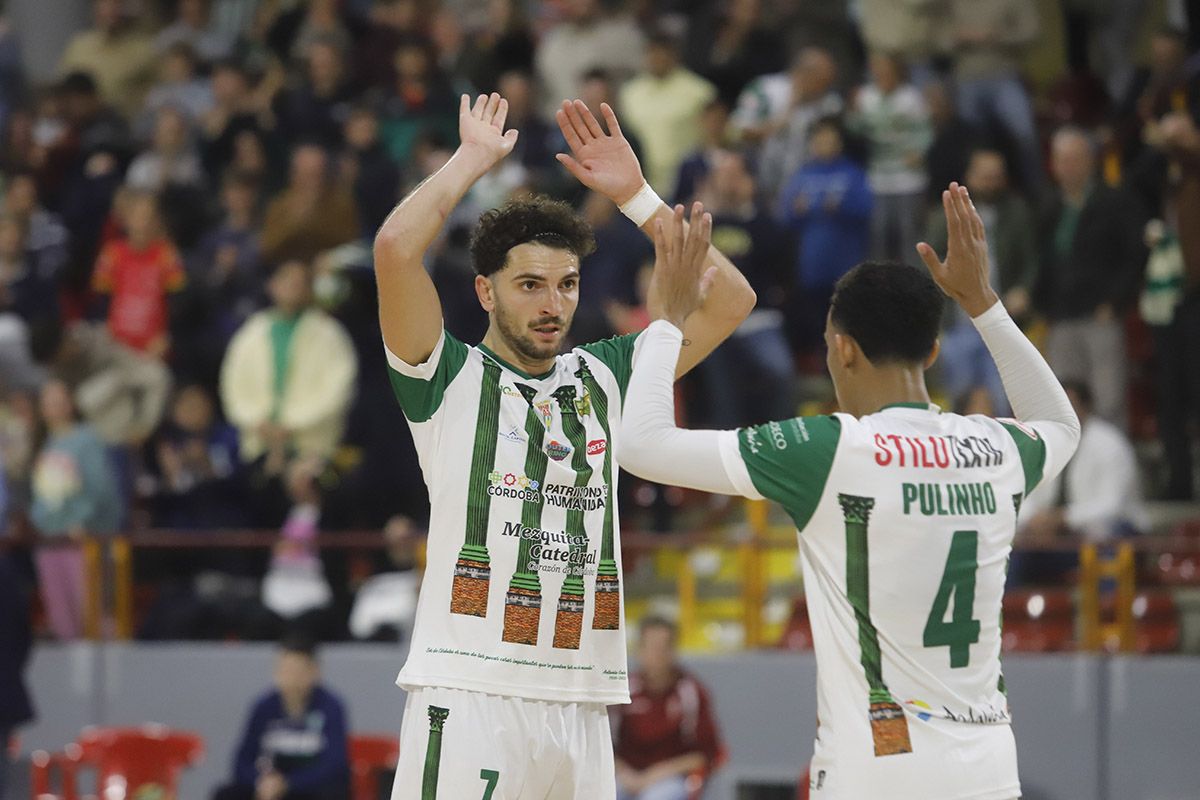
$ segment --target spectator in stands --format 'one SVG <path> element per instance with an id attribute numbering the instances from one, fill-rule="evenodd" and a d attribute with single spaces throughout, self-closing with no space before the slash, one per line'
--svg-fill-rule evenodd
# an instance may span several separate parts
<path id="1" fill-rule="evenodd" d="M 1148 528 L 1142 501 L 1138 463 L 1132 444 L 1119 428 L 1092 413 L 1092 397 L 1087 384 L 1067 382 L 1065 387 L 1082 425 L 1082 436 L 1078 450 L 1061 474 L 1037 487 L 1021 505 L 1018 541 L 1046 542 L 1067 534 L 1078 535 L 1094 543 L 1143 532 Z M 1074 565 L 1074 556 L 1064 560 L 1055 554 L 1028 553 L 1021 556 L 1010 572 L 1014 581 L 1044 581 L 1052 577 L 1049 573 Z"/>
<path id="2" fill-rule="evenodd" d="M 808 143 L 810 160 L 790 177 L 780 195 L 777 217 L 796 234 L 799 242 L 798 260 L 794 261 L 799 302 L 792 304 L 793 341 L 802 352 L 821 347 L 824 322 L 834 285 L 841 276 L 866 258 L 870 242 L 870 221 L 873 199 L 865 170 L 845 154 L 842 128 L 835 118 L 826 118 L 813 124 Z"/>
<path id="3" fill-rule="evenodd" d="M 33 468 L 31 520 L 44 542 L 37 548 L 36 561 L 42 600 L 52 632 L 58 639 L 69 640 L 81 636 L 85 601 L 83 553 L 79 545 L 86 536 L 109 534 L 115 530 L 122 514 L 113 477 L 113 467 L 107 456 L 104 444 L 87 424 L 80 422 L 68 386 L 60 380 L 50 380 L 41 389 L 40 410 L 46 437 Z"/>
<path id="4" fill-rule="evenodd" d="M 752 168 L 743 153 L 726 150 L 714 159 L 713 169 L 701 183 L 698 196 L 713 217 L 712 235 L 722 250 L 747 279 L 759 299 L 755 308 L 740 326 L 700 365 L 710 417 L 706 425 L 718 428 L 735 428 L 794 416 L 796 399 L 791 351 L 785 333 L 785 301 L 794 271 L 786 256 L 796 250 L 787 230 L 755 205 L 756 186 Z"/>
<path id="5" fill-rule="evenodd" d="M 961 182 L 965 175 L 971 154 L 986 144 L 978 129 L 959 115 L 949 85 L 933 79 L 922 88 L 933 128 L 933 138 L 924 158 L 928 181 L 927 202 L 934 206 L 940 206 L 942 193 L 951 182 Z"/>
<path id="6" fill-rule="evenodd" d="M 1025 200 L 1010 188 L 1005 158 L 1000 151 L 980 148 L 971 155 L 965 182 L 985 227 L 990 251 L 991 283 L 998 290 L 1010 315 L 1020 323 L 1028 323 L 1031 311 L 1031 298 L 1038 274 L 1039 254 L 1036 242 L 1029 232 L 1034 229 L 1033 214 Z M 992 406 L 997 409 L 1007 409 L 1007 398 L 994 364 L 973 324 L 956 306 L 947 314 L 937 365 L 945 391 L 956 404 L 973 389 L 982 388 L 988 392 Z M 941 253 L 948 243 L 944 210 L 938 208 L 929 212 L 925 240 Z"/>
<path id="7" fill-rule="evenodd" d="M 234 758 L 232 783 L 218 790 L 213 800 L 347 800 L 349 793 L 348 721 L 343 701 L 320 682 L 320 672 L 314 645 L 301 639 L 288 639 L 282 643 L 276 662 L 274 678 L 275 688 L 257 699 L 251 710 Z"/>
<path id="8" fill-rule="evenodd" d="M 129 195 L 123 214 L 126 235 L 105 245 L 98 258 L 91 285 L 98 292 L 109 295 L 108 327 L 114 339 L 136 351 L 160 358 L 164 358 L 170 347 L 167 295 L 180 290 L 186 281 L 181 259 L 173 244 L 164 234 L 155 196 L 145 191 Z"/>
<path id="9" fill-rule="evenodd" d="M 542 37 L 535 55 L 537 73 L 543 89 L 543 115 L 551 119 L 563 100 L 579 98 L 584 75 L 597 68 L 605 70 L 617 84 L 624 83 L 644 62 L 644 36 L 632 17 L 624 13 L 610 13 L 601 0 L 569 0 L 565 5 L 566 20 L 550 30 Z"/>
<path id="10" fill-rule="evenodd" d="M 1038 37 L 1040 22 L 1036 0 L 950 0 L 949 21 L 954 41 L 952 51 L 960 112 L 967 121 L 979 127 L 998 125 L 1017 146 L 1020 158 L 1018 171 L 1025 191 L 1036 191 L 1042 184 L 1041 152 L 1030 100 L 1020 77 L 1021 58 Z"/>
<path id="11" fill-rule="evenodd" d="M 120 0 L 93 0 L 93 28 L 76 34 L 69 43 L 59 62 L 60 73 L 64 75 L 75 72 L 89 73 L 97 83 L 104 101 L 120 110 L 130 120 L 140 109 L 140 104 L 153 78 L 155 53 L 151 40 L 140 32 L 132 19 L 126 16 Z"/>
<path id="12" fill-rule="evenodd" d="M 186 42 L 179 42 L 168 48 L 161 58 L 158 81 L 151 87 L 137 119 L 135 131 L 140 141 L 151 137 L 158 114 L 163 108 L 175 108 L 184 114 L 190 130 L 198 130 L 202 120 L 210 113 L 214 105 L 213 91 L 209 81 L 198 74 L 195 51 Z"/>
<path id="13" fill-rule="evenodd" d="M 330 40 L 342 51 L 348 51 L 353 43 L 348 23 L 348 13 L 340 8 L 339 0 L 311 0 L 283 11 L 275 17 L 267 32 L 266 42 L 278 60 L 285 65 L 302 62 L 310 45 L 317 40 Z"/>
<path id="14" fill-rule="evenodd" d="M 29 234 L 26 222 L 15 215 L 2 213 L 0 217 L 0 309 L 14 313 L 26 323 L 37 320 L 59 320 L 58 289 L 53 273 L 47 275 L 38 270 L 38 265 L 27 244 Z"/>
<path id="15" fill-rule="evenodd" d="M 257 524 L 278 525 L 294 501 L 301 530 L 297 529 L 296 538 L 310 540 L 316 533 L 318 482 L 341 439 L 357 375 L 357 362 L 352 344 L 339 322 L 312 305 L 311 265 L 294 259 L 279 265 L 267 286 L 273 305 L 249 318 L 230 343 L 221 370 L 220 392 L 227 419 L 239 430 L 241 457 L 250 465 L 260 492 Z"/>
<path id="16" fill-rule="evenodd" d="M 834 89 L 837 73 L 836 63 L 828 52 L 818 47 L 807 47 L 799 53 L 788 75 L 789 80 L 785 88 L 787 100 L 777 109 L 778 101 L 767 101 L 768 113 L 777 112 L 775 116 L 765 117 L 757 130 L 743 128 L 743 135 L 754 134 L 750 138 L 764 137 L 758 175 L 761 187 L 767 197 L 773 197 L 784 181 L 804 165 L 809 153 L 808 139 L 815 123 L 823 118 L 840 114 L 845 104 Z M 756 92 L 752 85 L 747 91 Z"/>
<path id="17" fill-rule="evenodd" d="M 863 40 L 870 52 L 888 53 L 900 60 L 916 73 L 914 77 L 919 84 L 924 84 L 923 76 L 927 78 L 930 60 L 940 48 L 939 35 L 945 19 L 943 0 L 907 0 L 899 4 L 893 0 L 862 0 L 858 14 Z M 948 181 L 939 185 L 948 186 Z"/>
<path id="18" fill-rule="evenodd" d="M 380 641 L 408 641 L 415 620 L 416 606 L 421 578 L 416 562 L 418 539 L 412 521 L 405 516 L 395 516 L 384 525 L 383 535 L 386 549 L 381 571 L 366 580 L 358 587 L 349 620 L 350 633 L 357 639 Z"/>
<path id="19" fill-rule="evenodd" d="M 189 121 L 185 112 L 172 106 L 165 106 L 157 112 L 150 147 L 134 159 L 126 173 L 125 184 L 136 190 L 157 194 L 170 187 L 200 188 L 206 178 L 191 133 Z"/>
<path id="20" fill-rule="evenodd" d="M 319 145 L 306 143 L 296 146 L 292 153 L 289 185 L 268 204 L 261 234 L 262 255 L 268 262 L 279 263 L 290 260 L 310 261 L 321 252 L 356 239 L 360 234 L 360 225 L 353 195 L 336 181 L 331 173 L 326 152 Z"/>
<path id="21" fill-rule="evenodd" d="M 175 396 L 168 419 L 153 440 L 154 465 L 156 473 L 155 504 L 156 525 L 160 527 L 194 530 L 237 528 L 246 524 L 238 483 L 241 464 L 238 454 L 237 432 L 230 426 L 217 419 L 214 398 L 201 386 L 194 384 L 182 387 Z"/>
<path id="22" fill-rule="evenodd" d="M 400 199 L 401 170 L 387 152 L 379 137 L 380 120 L 377 111 L 369 105 L 360 104 L 351 108 L 344 127 L 344 138 L 346 145 L 342 152 L 340 163 L 341 180 L 344 185 L 352 186 L 359 217 L 361 239 L 371 238 Z"/>
<path id="23" fill-rule="evenodd" d="M 425 38 L 409 38 L 402 41 L 395 51 L 393 61 L 395 76 L 382 107 L 383 124 L 382 137 L 391 155 L 400 164 L 410 158 L 415 142 L 424 134 L 437 134 L 449 141 L 455 140 L 458 102 L 458 93 L 451 80 L 439 70 L 431 44 Z"/>
<path id="24" fill-rule="evenodd" d="M 520 134 L 508 161 L 518 161 L 527 171 L 534 186 L 548 188 L 561 173 L 554 155 L 562 150 L 565 144 L 556 125 L 552 125 L 542 118 L 536 101 L 534 80 L 531 73 L 512 70 L 499 76 L 497 90 L 508 102 L 507 126 L 517 130 Z"/>
<path id="25" fill-rule="evenodd" d="M 723 748 L 708 693 L 704 686 L 678 664 L 676 649 L 677 632 L 674 624 L 660 617 L 648 617 L 640 624 L 638 644 L 638 670 L 630 676 L 631 705 L 611 706 L 614 717 L 614 745 L 619 800 L 685 800 L 693 794 L 689 778 L 708 774 L 719 765 Z"/>
<path id="26" fill-rule="evenodd" d="M 160 57 L 180 44 L 188 45 L 204 63 L 213 63 L 232 55 L 235 43 L 234 37 L 214 26 L 210 18 L 210 0 L 176 0 L 176 18 L 158 33 L 154 41 L 155 48 Z"/>
<path id="27" fill-rule="evenodd" d="M 716 88 L 706 80 L 681 65 L 678 44 L 673 36 L 665 32 L 657 32 L 649 38 L 644 59 L 645 69 L 622 86 L 620 97 L 622 113 L 626 125 L 638 136 L 644 147 L 642 160 L 648 181 L 660 195 L 671 197 L 674 193 L 676 176 L 681 162 L 699 143 L 699 121 L 704 108 L 716 97 Z"/>
<path id="28" fill-rule="evenodd" d="M 508 97 L 498 81 L 498 77 L 513 73 L 532 76 L 535 65 L 535 41 L 523 3 L 516 0 L 493 0 L 487 4 L 486 22 L 476 30 L 468 32 L 464 46 L 456 61 L 455 72 L 465 78 L 481 93 L 500 92 L 502 96 Z"/>
<path id="29" fill-rule="evenodd" d="M 329 38 L 319 38 L 310 43 L 305 52 L 303 75 L 296 85 L 285 89 L 276 96 L 273 106 L 278 130 L 287 140 L 302 139 L 317 143 L 329 150 L 338 149 L 342 143 L 342 127 L 348 115 L 355 91 L 348 81 L 344 54 L 335 41 Z"/>
<path id="30" fill-rule="evenodd" d="M 875 202 L 872 218 L 872 258 L 911 261 L 924 219 L 927 174 L 924 169 L 924 156 L 934 137 L 928 110 L 920 90 L 908 81 L 904 64 L 895 56 L 877 52 L 871 54 L 869 61 L 871 80 L 856 92 L 849 122 L 852 129 L 865 138 L 869 148 L 868 175 Z"/>
<path id="31" fill-rule="evenodd" d="M 672 202 L 686 204 L 691 202 L 695 197 L 697 186 L 710 171 L 714 160 L 727 149 L 729 142 L 728 130 L 730 117 L 729 107 L 719 99 L 711 102 L 704 110 L 699 122 L 700 134 L 700 142 L 698 147 L 684 159 L 680 166 L 675 185 L 675 195 Z"/>
<path id="32" fill-rule="evenodd" d="M 251 80 L 244 67 L 234 61 L 222 61 L 214 65 L 211 76 L 213 106 L 202 118 L 202 155 L 207 170 L 214 183 L 220 179 L 222 170 L 233 161 L 236 138 L 243 132 L 263 133 L 258 119 L 261 111 L 256 96 L 253 92 Z"/>
<path id="33" fill-rule="evenodd" d="M 10 746 L 17 728 L 34 720 L 34 710 L 25 680 L 25 676 L 33 641 L 30 603 L 26 581 L 7 552 L 0 551 L 0 797 L 6 797 L 10 759 Z"/>
<path id="34" fill-rule="evenodd" d="M 1127 373 L 1123 316 L 1136 297 L 1147 256 L 1142 234 L 1146 216 L 1136 198 L 1123 190 L 1109 188 L 1097 180 L 1095 148 L 1089 136 L 1079 129 L 1065 128 L 1056 133 L 1052 142 L 1051 170 L 1057 187 L 1040 214 L 1038 222 L 1041 263 L 1037 293 L 1039 309 L 1051 321 L 1047 345 L 1048 361 L 1060 379 L 1086 381 L 1095 399 L 1095 414 L 1124 428 Z"/>
<path id="35" fill-rule="evenodd" d="M 754 78 L 783 70 L 786 66 L 786 57 L 782 40 L 774 26 L 766 22 L 762 0 L 734 0 L 694 14 L 689 23 L 685 52 L 685 63 L 716 86 L 719 98 L 727 108 L 733 106 L 743 88 Z"/>
<path id="36" fill-rule="evenodd" d="M 44 208 L 40 200 L 37 182 L 34 173 L 27 171 L 8 172 L 4 196 L 3 211 L 24 222 L 26 230 L 26 247 L 36 273 L 47 280 L 57 280 L 65 267 L 69 254 L 70 235 L 59 215 Z"/>
<path id="37" fill-rule="evenodd" d="M 369 90 L 381 89 L 388 86 L 394 78 L 393 55 L 399 44 L 420 32 L 423 22 L 418 3 L 413 0 L 384 0 L 371 3 L 364 20 L 365 28 L 355 43 L 352 53 L 356 83 Z"/>

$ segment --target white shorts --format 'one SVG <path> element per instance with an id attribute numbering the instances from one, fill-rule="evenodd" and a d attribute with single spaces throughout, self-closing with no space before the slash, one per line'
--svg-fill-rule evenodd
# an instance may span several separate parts
<path id="1" fill-rule="evenodd" d="M 606 706 L 598 703 L 569 703 L 533 700 L 436 687 L 423 687 L 408 693 L 400 737 L 400 755 L 391 800 L 612 800 L 616 793 L 611 731 Z"/>

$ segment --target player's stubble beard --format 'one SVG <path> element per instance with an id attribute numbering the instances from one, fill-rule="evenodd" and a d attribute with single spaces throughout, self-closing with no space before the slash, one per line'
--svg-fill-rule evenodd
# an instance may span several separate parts
<path id="1" fill-rule="evenodd" d="M 493 312 L 498 332 L 510 348 L 530 362 L 537 362 L 551 360 L 557 355 L 573 321 L 573 313 L 566 317 L 540 317 L 526 324 L 507 312 L 503 305 L 497 302 Z M 557 341 L 551 344 L 540 344 L 531 337 L 530 331 L 534 328 L 551 324 L 557 325 L 560 329 Z"/>

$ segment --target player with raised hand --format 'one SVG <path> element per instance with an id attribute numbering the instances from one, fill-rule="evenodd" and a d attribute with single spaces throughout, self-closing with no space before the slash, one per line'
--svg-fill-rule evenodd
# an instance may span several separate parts
<path id="1" fill-rule="evenodd" d="M 950 235 L 944 261 L 925 243 L 917 248 L 930 273 L 898 263 L 861 263 L 836 286 L 826 324 L 827 361 L 842 413 L 790 419 L 732 431 L 690 431 L 676 428 L 671 383 L 684 326 L 706 297 L 707 268 L 693 239 L 705 230 L 666 226 L 656 253 L 661 305 L 644 336 L 627 397 L 621 458 L 624 468 L 649 480 L 779 502 L 798 526 L 802 568 L 818 666 L 819 729 L 811 766 L 811 797 L 833 800 L 885 797 L 901 800 L 1012 800 L 1020 795 L 1015 748 L 1000 661 L 1000 613 L 1007 561 L 1022 499 L 1040 482 L 1058 473 L 1077 447 L 1081 428 L 1066 395 L 1040 354 L 1018 329 L 988 283 L 988 250 L 983 226 L 965 188 L 953 183 L 942 197 Z M 969 313 L 995 360 L 1017 420 L 946 414 L 930 403 L 923 374 L 936 358 L 942 297 L 939 287 Z"/>
<path id="2" fill-rule="evenodd" d="M 452 798 L 591 800 L 615 797 L 614 761 L 606 704 L 628 702 L 616 483 L 620 417 L 638 336 L 619 337 L 562 351 L 580 295 L 580 260 L 595 247 L 591 229 L 569 206 L 543 197 L 515 200 L 483 213 L 470 243 L 477 295 L 491 322 L 482 342 L 470 347 L 444 330 L 440 300 L 422 261 L 448 216 L 474 183 L 514 149 L 518 132 L 505 129 L 507 102 L 496 94 L 461 100 L 459 147 L 446 164 L 413 191 L 386 220 L 375 240 L 375 266 L 380 298 L 380 318 L 391 383 L 412 431 L 431 501 L 426 567 L 407 661 L 396 681 L 408 691 L 393 800 Z M 754 305 L 754 292 L 727 260 L 711 251 L 719 293 L 692 314 L 688 355 L 678 361 L 680 373 L 695 365 L 738 326 Z M 672 217 L 666 206 L 645 191 L 640 165 L 622 136 L 600 134 L 582 166 L 591 184 L 633 201 L 625 213 Z"/>

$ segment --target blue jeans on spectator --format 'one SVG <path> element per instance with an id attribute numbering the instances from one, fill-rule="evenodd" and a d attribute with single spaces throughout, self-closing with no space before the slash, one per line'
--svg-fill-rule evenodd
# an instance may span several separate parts
<path id="1" fill-rule="evenodd" d="M 629 793 L 618 787 L 617 800 L 687 800 L 688 794 L 685 776 L 675 776 L 658 781 L 637 794 Z"/>
<path id="2" fill-rule="evenodd" d="M 935 366 L 938 370 L 943 388 L 955 404 L 965 399 L 968 393 L 979 386 L 986 389 L 997 415 L 1008 415 L 1008 401 L 997 369 L 990 353 L 974 325 L 959 312 L 955 311 L 955 319 L 943 333 L 940 339 L 941 348 Z"/>
<path id="3" fill-rule="evenodd" d="M 986 130 L 1000 128 L 1018 149 L 1020 159 L 1019 172 L 1023 188 L 1029 193 L 1035 192 L 1040 188 L 1042 180 L 1042 157 L 1029 96 L 1016 72 L 988 77 L 960 80 L 957 84 L 957 98 L 960 114 L 964 120 Z"/>

